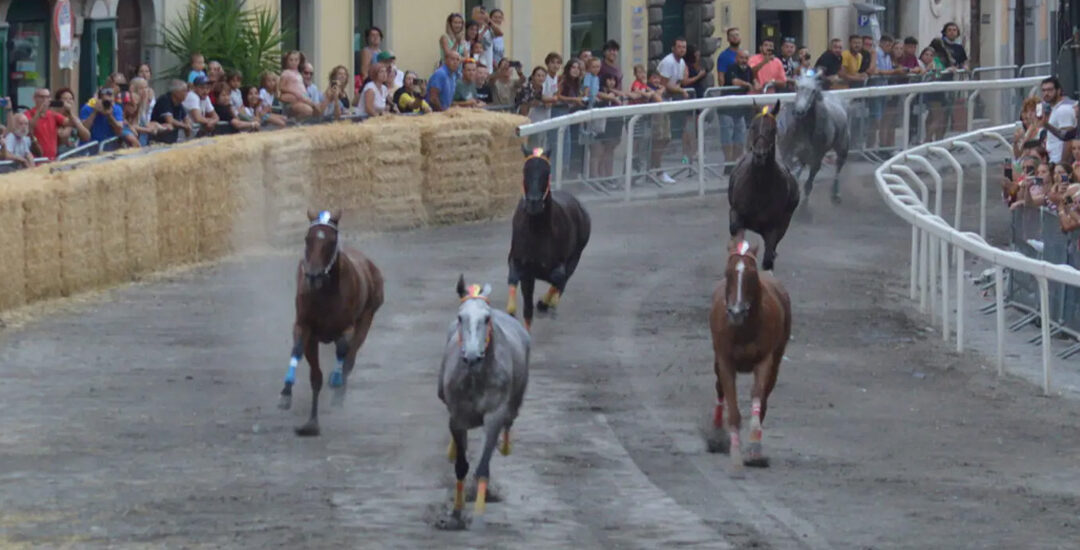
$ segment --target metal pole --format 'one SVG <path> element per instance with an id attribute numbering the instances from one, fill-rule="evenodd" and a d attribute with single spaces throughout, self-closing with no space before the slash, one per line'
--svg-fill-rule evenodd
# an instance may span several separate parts
<path id="1" fill-rule="evenodd" d="M 953 156 L 948 150 L 942 147 L 934 146 L 928 148 L 929 151 L 936 153 L 946 158 L 953 168 L 957 175 L 957 185 L 953 228 L 957 230 L 961 229 L 962 202 L 964 177 L 963 169 L 959 162 Z"/>
<path id="2" fill-rule="evenodd" d="M 559 126 L 557 130 L 556 159 L 555 189 L 561 190 L 562 186 L 563 168 L 563 145 L 566 128 L 566 126 Z"/>
<path id="3" fill-rule="evenodd" d="M 903 150 L 906 150 L 910 148 L 910 127 L 911 105 L 916 94 L 909 94 L 905 96 L 903 104 L 903 123 L 902 128 Z"/>
<path id="4" fill-rule="evenodd" d="M 941 270 L 942 310 L 942 331 L 943 341 L 947 342 L 949 337 L 950 328 L 949 317 L 949 310 L 950 306 L 949 297 L 949 288 L 950 284 L 949 277 L 949 264 L 948 260 L 949 248 L 949 243 L 942 239 L 939 243 L 941 254 L 940 264 Z"/>
<path id="5" fill-rule="evenodd" d="M 964 306 L 965 297 L 964 280 L 964 258 L 965 252 L 963 248 L 956 246 L 954 253 L 957 259 L 956 284 L 957 300 L 956 325 L 956 331 L 957 345 L 956 349 L 957 353 L 963 352 L 964 338 L 964 319 L 965 315 Z"/>
<path id="6" fill-rule="evenodd" d="M 1044 395 L 1050 395 L 1051 355 L 1050 325 L 1048 280 L 1044 277 L 1038 277 L 1040 297 L 1042 340 L 1043 380 L 1043 391 Z"/>
<path id="7" fill-rule="evenodd" d="M 698 125 L 697 129 L 698 143 L 698 162 L 699 196 L 705 195 L 705 125 L 707 116 L 712 109 L 707 108 L 702 110 L 698 117 Z"/>
<path id="8" fill-rule="evenodd" d="M 911 259 L 910 276 L 910 299 L 915 300 L 916 299 L 918 264 L 919 244 L 920 232 L 916 225 L 912 225 Z"/>
<path id="9" fill-rule="evenodd" d="M 964 141 L 956 141 L 952 143 L 965 149 L 970 153 L 974 155 L 980 166 L 981 181 L 980 194 L 980 208 L 979 231 L 980 236 L 985 240 L 986 236 L 986 212 L 987 190 L 987 163 L 985 158 L 976 150 L 972 144 Z"/>
<path id="10" fill-rule="evenodd" d="M 633 172 L 634 133 L 635 126 L 641 115 L 632 115 L 627 125 L 627 132 L 628 136 L 627 143 L 627 150 L 625 162 L 625 179 L 624 200 L 629 203 L 631 195 L 631 188 Z"/>
<path id="11" fill-rule="evenodd" d="M 999 376 L 1004 375 L 1004 344 L 1005 322 L 1004 299 L 1004 292 L 1003 271 L 1001 266 L 995 264 L 994 268 L 996 313 L 997 355 L 997 372 Z"/>
<path id="12" fill-rule="evenodd" d="M 968 130 L 972 130 L 973 126 L 975 106 L 975 100 L 979 94 L 979 90 L 975 90 L 968 96 L 967 103 L 967 126 Z"/>
<path id="13" fill-rule="evenodd" d="M 928 231 L 921 231 L 922 234 L 921 239 L 919 264 L 920 308 L 920 312 L 926 313 L 927 309 L 927 267 L 928 263 L 927 259 L 928 253 L 930 236 Z"/>

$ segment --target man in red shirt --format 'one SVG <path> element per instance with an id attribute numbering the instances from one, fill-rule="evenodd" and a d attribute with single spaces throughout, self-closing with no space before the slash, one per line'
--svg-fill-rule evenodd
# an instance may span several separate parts
<path id="1" fill-rule="evenodd" d="M 51 94 L 48 88 L 38 88 L 33 95 L 35 107 L 26 113 L 30 120 L 31 130 L 41 151 L 41 155 L 55 161 L 58 153 L 58 127 L 74 126 L 81 140 L 89 140 L 90 134 L 76 114 L 75 105 L 69 101 L 63 104 L 50 103 Z"/>

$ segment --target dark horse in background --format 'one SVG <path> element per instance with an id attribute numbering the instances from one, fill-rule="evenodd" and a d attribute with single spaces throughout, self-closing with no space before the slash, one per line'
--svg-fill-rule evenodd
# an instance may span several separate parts
<path id="1" fill-rule="evenodd" d="M 509 292 L 506 312 L 515 315 L 517 307 L 516 293 L 519 282 L 523 293 L 524 321 L 526 329 L 530 329 L 533 316 L 533 296 L 535 281 L 539 279 L 551 285 L 546 295 L 535 304 L 540 312 L 554 311 L 569 279 L 573 274 L 590 237 L 591 223 L 589 214 L 572 194 L 562 191 L 553 191 L 550 184 L 551 170 L 549 152 L 538 149 L 531 152 L 523 148 L 526 158 L 523 169 L 523 197 L 516 208 L 512 222 L 513 232 L 508 260 L 509 268 L 508 276 Z"/>
<path id="2" fill-rule="evenodd" d="M 797 79 L 796 98 L 792 109 L 787 109 L 780 117 L 780 155 L 788 169 L 793 169 L 796 159 L 800 165 L 798 173 L 807 166 L 811 169 L 804 186 L 805 204 L 809 204 L 809 196 L 813 187 L 813 182 L 829 149 L 836 153 L 836 172 L 833 182 L 831 198 L 834 203 L 840 203 L 839 175 L 846 161 L 850 143 L 847 112 L 843 102 L 834 96 L 826 96 L 823 92 L 822 73 L 810 71 Z"/>
<path id="3" fill-rule="evenodd" d="M 346 382 L 354 366 L 358 351 L 366 339 L 375 314 L 384 301 L 383 278 L 379 269 L 359 251 L 340 245 L 338 226 L 341 216 L 341 210 L 316 212 L 309 210 L 307 214 L 310 224 L 305 240 L 305 253 L 298 266 L 295 303 L 296 314 L 293 332 L 293 349 L 278 407 L 290 409 L 296 368 L 303 354 L 310 366 L 310 382 L 313 394 L 310 417 L 306 424 L 295 429 L 298 436 L 319 436 L 318 401 L 323 379 L 319 364 L 318 343 L 335 343 L 337 366 L 330 376 L 330 386 L 335 388 L 334 405 L 343 403 Z"/>
<path id="4" fill-rule="evenodd" d="M 762 235 L 766 248 L 762 264 L 764 270 L 771 272 L 776 255 L 776 247 L 785 234 L 800 200 L 797 182 L 787 168 L 777 160 L 776 149 L 777 124 L 776 114 L 781 108 L 778 100 L 770 113 L 770 107 L 764 107 L 753 117 L 748 130 L 748 150 L 738 160 L 730 175 L 730 186 L 728 194 L 730 209 L 730 236 L 741 241 L 745 230 L 749 229 Z"/>

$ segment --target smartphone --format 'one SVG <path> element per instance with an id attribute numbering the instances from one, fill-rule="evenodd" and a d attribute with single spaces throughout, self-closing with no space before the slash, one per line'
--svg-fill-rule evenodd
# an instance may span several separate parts
<path id="1" fill-rule="evenodd" d="M 510 64 L 511 67 L 518 69 L 522 68 L 522 63 L 519 61 L 511 61 Z"/>
<path id="2" fill-rule="evenodd" d="M 1026 179 L 1029 183 L 1029 185 L 1043 185 L 1043 178 L 1036 176 L 1030 176 Z"/>
<path id="3" fill-rule="evenodd" d="M 1006 161 L 1004 168 L 1004 177 L 1011 181 L 1013 178 L 1013 167 L 1011 162 Z"/>
<path id="4" fill-rule="evenodd" d="M 1042 118 L 1044 112 L 1043 105 L 1044 104 L 1040 103 L 1036 105 L 1036 118 Z"/>

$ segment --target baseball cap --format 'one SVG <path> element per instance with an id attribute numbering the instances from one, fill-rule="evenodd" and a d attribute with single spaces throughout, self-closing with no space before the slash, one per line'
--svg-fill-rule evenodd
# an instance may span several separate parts
<path id="1" fill-rule="evenodd" d="M 207 76 L 201 75 L 197 75 L 193 81 L 193 85 L 197 86 L 202 85 L 209 84 L 210 82 Z"/>
<path id="2" fill-rule="evenodd" d="M 390 51 L 381 51 L 376 57 L 376 62 L 383 62 L 396 59 L 396 56 Z"/>

